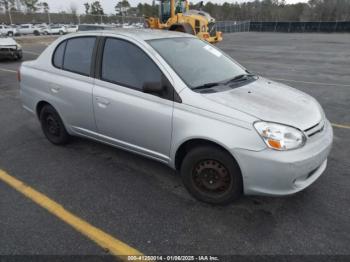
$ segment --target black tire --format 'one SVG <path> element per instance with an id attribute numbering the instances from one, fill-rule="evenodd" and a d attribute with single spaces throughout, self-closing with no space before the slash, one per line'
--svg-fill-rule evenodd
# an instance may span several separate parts
<path id="1" fill-rule="evenodd" d="M 36 30 L 34 32 L 35 37 L 36 36 L 40 36 L 40 32 Z"/>
<path id="2" fill-rule="evenodd" d="M 43 132 L 47 139 L 52 143 L 56 145 L 63 145 L 68 143 L 70 137 L 59 115 L 55 109 L 50 105 L 45 105 L 40 112 L 40 121 Z"/>
<path id="3" fill-rule="evenodd" d="M 15 56 L 14 54 L 14 59 L 17 61 L 22 60 L 22 55 L 18 54 L 16 54 Z"/>
<path id="4" fill-rule="evenodd" d="M 64 33 L 61 29 L 59 32 L 59 35 L 63 35 Z"/>
<path id="5" fill-rule="evenodd" d="M 8 32 L 8 34 L 6 34 L 10 37 L 13 37 L 14 36 L 13 32 Z"/>
<path id="6" fill-rule="evenodd" d="M 199 200 L 210 204 L 221 205 L 227 204 L 237 199 L 242 195 L 243 189 L 242 177 L 240 169 L 234 158 L 230 154 L 219 148 L 214 146 L 199 146 L 188 152 L 183 161 L 181 167 L 181 174 L 183 182 L 185 186 L 192 196 Z"/>

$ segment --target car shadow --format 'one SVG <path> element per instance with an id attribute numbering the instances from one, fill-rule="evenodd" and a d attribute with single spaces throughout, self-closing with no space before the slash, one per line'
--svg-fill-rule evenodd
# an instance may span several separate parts
<path id="1" fill-rule="evenodd" d="M 121 149 L 83 138 L 77 137 L 73 137 L 70 144 L 67 147 L 72 150 L 76 150 L 85 152 L 85 154 L 92 154 L 103 161 L 107 161 L 111 162 L 116 161 L 118 166 L 123 165 L 127 168 L 136 172 L 141 172 L 157 183 L 157 186 L 167 190 L 170 194 L 174 195 L 182 201 L 186 202 L 186 205 L 197 206 L 206 209 L 217 210 L 218 212 L 233 209 L 240 209 L 249 211 L 249 213 L 254 212 L 268 214 L 272 214 L 281 206 L 302 198 L 303 192 L 298 193 L 294 195 L 279 197 L 257 196 L 243 196 L 239 199 L 227 205 L 222 206 L 212 205 L 198 201 L 189 194 L 183 185 L 180 174 L 179 172 L 172 169 L 165 164 Z"/>
<path id="2" fill-rule="evenodd" d="M 11 64 L 20 62 L 20 60 L 16 60 L 12 58 L 0 58 L 0 63 L 5 64 Z"/>

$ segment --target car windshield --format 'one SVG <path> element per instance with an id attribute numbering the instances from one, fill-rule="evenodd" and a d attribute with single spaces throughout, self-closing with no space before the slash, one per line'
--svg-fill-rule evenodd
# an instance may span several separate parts
<path id="1" fill-rule="evenodd" d="M 210 83 L 223 82 L 232 79 L 237 76 L 248 73 L 240 65 L 235 62 L 220 50 L 205 42 L 196 38 L 181 37 L 177 38 L 156 39 L 147 41 L 167 62 L 191 89 Z"/>

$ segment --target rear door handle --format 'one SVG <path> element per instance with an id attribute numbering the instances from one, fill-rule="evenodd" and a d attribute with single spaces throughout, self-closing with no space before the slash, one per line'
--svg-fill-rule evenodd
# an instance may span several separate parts
<path id="1" fill-rule="evenodd" d="M 53 93 L 58 93 L 60 89 L 59 87 L 52 87 L 51 90 Z"/>
<path id="2" fill-rule="evenodd" d="M 102 97 L 96 97 L 96 99 L 98 106 L 102 108 L 106 108 L 110 103 L 111 102 L 107 99 Z"/>
<path id="3" fill-rule="evenodd" d="M 52 83 L 51 82 L 50 87 L 51 92 L 56 94 L 57 93 L 60 91 L 60 86 L 56 84 Z"/>

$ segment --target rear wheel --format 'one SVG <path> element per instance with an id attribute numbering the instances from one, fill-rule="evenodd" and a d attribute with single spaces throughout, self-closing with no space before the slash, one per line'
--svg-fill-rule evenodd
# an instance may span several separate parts
<path id="1" fill-rule="evenodd" d="M 201 146 L 191 150 L 186 156 L 181 167 L 181 175 L 185 186 L 192 195 L 197 199 L 206 203 L 222 205 L 227 204 L 239 198 L 243 192 L 242 178 L 239 166 L 230 154 L 219 148 L 214 146 Z"/>
<path id="2" fill-rule="evenodd" d="M 40 120 L 42 129 L 44 134 L 50 142 L 56 145 L 62 145 L 68 143 L 70 137 L 64 126 L 64 125 L 59 115 L 55 109 L 50 105 L 45 105 L 42 109 L 40 113 Z"/>
<path id="3" fill-rule="evenodd" d="M 59 32 L 60 35 L 63 35 L 64 33 L 61 29 Z"/>
<path id="4" fill-rule="evenodd" d="M 11 37 L 14 35 L 13 32 L 8 32 L 8 36 Z"/>

